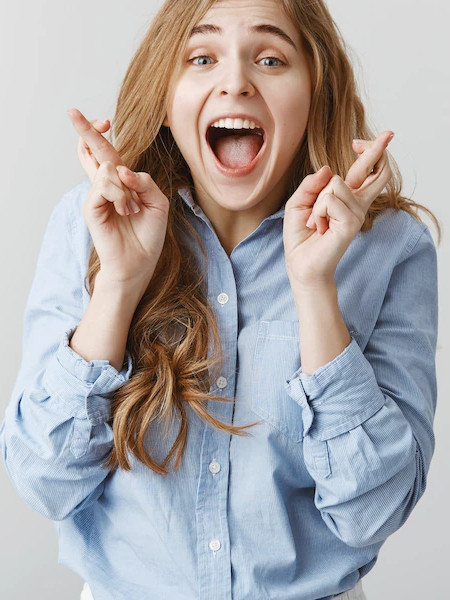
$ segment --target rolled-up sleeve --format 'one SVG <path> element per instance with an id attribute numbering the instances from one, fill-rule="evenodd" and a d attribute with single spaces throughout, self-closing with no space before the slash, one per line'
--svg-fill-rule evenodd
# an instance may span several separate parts
<path id="1" fill-rule="evenodd" d="M 56 352 L 50 361 L 43 377 L 44 388 L 50 393 L 55 411 L 83 419 L 88 419 L 91 424 L 95 425 L 110 420 L 111 416 L 110 405 L 110 397 L 130 376 L 132 368 L 131 358 L 127 350 L 125 356 L 125 363 L 120 373 L 106 360 L 94 360 L 87 362 L 70 347 L 69 342 L 77 327 L 74 327 L 65 332 Z"/>
<path id="2" fill-rule="evenodd" d="M 76 235 L 83 223 L 77 211 L 79 204 L 77 195 L 86 189 L 82 186 L 78 186 L 62 198 L 52 211 L 43 239 L 32 284 L 24 313 L 22 359 L 13 391 L 0 430 L 0 442 L 7 473 L 23 500 L 31 507 L 52 520 L 62 520 L 97 499 L 102 492 L 108 470 L 100 466 L 113 447 L 113 432 L 109 424 L 111 395 L 131 377 L 132 365 L 130 354 L 126 352 L 122 369 L 119 373 L 107 360 L 86 361 L 69 346 L 70 339 L 84 313 L 82 298 L 86 261 L 83 245 Z"/>
<path id="3" fill-rule="evenodd" d="M 371 335 L 363 349 L 354 337 L 340 355 L 310 375 L 302 373 L 301 366 L 284 384 L 289 397 L 302 407 L 305 464 L 316 483 L 315 503 L 328 527 L 341 539 L 351 546 L 360 547 L 382 542 L 405 522 L 425 490 L 427 475 L 435 445 L 433 426 L 437 395 L 435 362 L 438 316 L 437 289 L 437 259 L 435 247 L 428 228 L 424 226 L 419 236 L 406 249 L 393 270 L 383 303 Z"/>

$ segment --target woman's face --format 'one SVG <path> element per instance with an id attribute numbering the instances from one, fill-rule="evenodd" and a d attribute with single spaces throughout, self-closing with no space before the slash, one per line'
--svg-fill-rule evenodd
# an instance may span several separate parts
<path id="1" fill-rule="evenodd" d="M 170 127 L 173 136 L 191 171 L 198 201 L 205 208 L 213 202 L 230 211 L 252 210 L 263 203 L 269 215 L 282 204 L 289 182 L 289 169 L 304 137 L 310 108 L 311 82 L 306 55 L 302 47 L 299 34 L 276 0 L 225 0 L 216 2 L 194 29 L 186 48 L 179 77 L 170 86 L 167 116 L 164 124 Z"/>

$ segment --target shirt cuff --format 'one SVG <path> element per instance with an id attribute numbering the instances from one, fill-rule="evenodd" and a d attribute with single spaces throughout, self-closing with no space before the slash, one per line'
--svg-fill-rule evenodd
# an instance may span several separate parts
<path id="1" fill-rule="evenodd" d="M 68 345 L 77 325 L 65 332 L 56 352 L 49 362 L 44 375 L 43 383 L 53 402 L 58 409 L 70 416 L 84 419 L 88 418 L 91 424 L 95 425 L 109 420 L 111 415 L 110 406 L 110 398 L 116 390 L 130 378 L 133 365 L 130 353 L 126 349 L 122 371 L 118 372 L 107 360 L 92 360 L 87 362 Z"/>
<path id="2" fill-rule="evenodd" d="M 289 396 L 302 407 L 303 435 L 311 434 L 311 436 L 323 441 L 348 431 L 361 424 L 381 409 L 385 402 L 385 397 L 378 385 L 372 368 L 353 336 L 350 344 L 334 359 L 310 375 L 303 373 L 301 367 L 285 382 L 285 388 Z"/>

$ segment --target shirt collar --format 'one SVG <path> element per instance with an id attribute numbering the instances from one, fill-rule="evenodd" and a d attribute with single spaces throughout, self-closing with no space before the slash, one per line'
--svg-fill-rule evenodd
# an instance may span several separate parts
<path id="1" fill-rule="evenodd" d="M 200 206 L 196 204 L 193 198 L 191 190 L 188 187 L 178 188 L 178 193 L 186 204 L 187 204 L 195 215 L 210 223 Z M 266 221 L 282 218 L 284 218 L 285 210 L 285 201 L 279 210 L 273 214 L 265 218 L 262 222 L 263 223 Z"/>

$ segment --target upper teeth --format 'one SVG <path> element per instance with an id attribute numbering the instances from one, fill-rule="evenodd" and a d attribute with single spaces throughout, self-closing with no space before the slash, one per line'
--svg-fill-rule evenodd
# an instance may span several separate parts
<path id="1" fill-rule="evenodd" d="M 226 119 L 221 119 L 213 123 L 212 127 L 218 128 L 237 129 L 255 129 L 257 126 L 253 121 L 249 120 L 244 120 L 239 118 L 235 119 L 231 118 L 224 118 Z"/>

